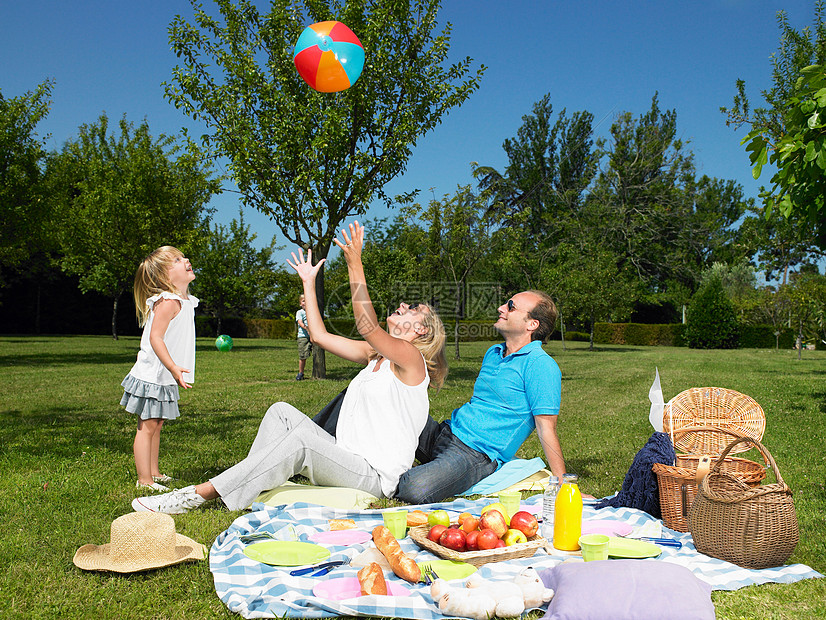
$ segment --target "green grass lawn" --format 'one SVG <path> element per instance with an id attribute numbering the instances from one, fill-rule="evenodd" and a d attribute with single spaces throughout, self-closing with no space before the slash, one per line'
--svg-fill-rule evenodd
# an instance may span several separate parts
<path id="1" fill-rule="evenodd" d="M 129 576 L 79 571 L 71 562 L 75 551 L 83 544 L 108 542 L 110 521 L 132 510 L 129 503 L 137 495 L 131 447 L 137 422 L 119 406 L 120 382 L 133 363 L 139 346 L 136 338 L 78 337 L 1 337 L 0 342 L 0 504 L 0 617 L 136 618 L 187 618 L 234 617 L 216 597 L 207 561 Z M 758 400 L 767 414 L 764 443 L 774 457 L 786 482 L 793 488 L 800 529 L 800 542 L 791 558 L 826 573 L 826 449 L 826 352 L 806 352 L 799 362 L 795 352 L 766 350 L 698 351 L 684 349 L 607 346 L 590 353 L 582 343 L 546 345 L 563 372 L 563 404 L 559 427 L 568 469 L 581 475 L 581 489 L 599 497 L 618 491 L 634 455 L 650 436 L 648 390 L 658 366 L 666 400 L 689 386 L 722 386 L 743 392 Z M 198 340 L 197 383 L 181 397 L 181 418 L 163 429 L 161 452 L 162 469 L 176 477 L 179 486 L 200 482 L 244 457 L 265 410 L 272 402 L 284 400 L 313 415 L 348 383 L 359 369 L 328 355 L 328 380 L 296 382 L 297 357 L 294 341 L 236 340 L 233 351 L 219 354 L 211 340 Z M 788 585 L 772 584 L 712 594 L 719 618 L 826 618 L 826 579 L 815 579 Z M 451 372 L 443 389 L 433 397 L 432 414 L 441 420 L 469 397 L 487 342 L 462 345 L 462 360 L 451 362 Z M 177 530 L 207 545 L 237 517 L 215 501 L 203 509 L 175 517 Z M 517 454 L 524 459 L 542 455 L 534 434 Z"/>

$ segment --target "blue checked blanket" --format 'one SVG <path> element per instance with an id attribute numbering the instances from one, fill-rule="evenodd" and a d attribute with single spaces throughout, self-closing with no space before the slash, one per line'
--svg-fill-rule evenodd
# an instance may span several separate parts
<path id="1" fill-rule="evenodd" d="M 408 597 L 364 597 L 338 601 L 322 599 L 313 595 L 313 588 L 322 578 L 355 577 L 358 569 L 347 565 L 336 568 L 324 577 L 293 577 L 288 574 L 295 567 L 274 567 L 252 560 L 242 553 L 246 545 L 240 541 L 239 536 L 259 531 L 296 535 L 299 541 L 308 541 L 311 534 L 328 529 L 329 519 L 352 518 L 359 528 L 369 531 L 382 522 L 381 510 L 356 511 L 328 508 L 303 502 L 277 506 L 254 505 L 251 512 L 240 517 L 215 540 L 211 548 L 209 560 L 217 594 L 230 610 L 246 618 L 364 616 L 434 620 L 443 618 L 424 584 L 411 585 L 390 574 L 386 575 L 388 580 L 396 580 L 412 591 Z M 665 548 L 658 558 L 639 561 L 665 561 L 683 565 L 716 590 L 734 590 L 745 586 L 770 582 L 785 583 L 824 576 L 807 566 L 798 564 L 760 570 L 750 570 L 700 554 L 695 550 L 690 534 L 677 532 L 663 527 L 663 535 L 683 542 L 682 549 Z M 486 564 L 479 568 L 481 577 L 496 579 L 511 579 L 529 565 L 540 571 L 551 568 L 569 556 L 560 551 L 539 549 L 533 557 Z M 643 511 L 627 508 L 603 508 L 597 511 L 586 504 L 583 519 L 609 519 L 620 520 L 634 527 L 662 524 Z M 453 502 L 408 507 L 429 511 L 442 508 L 456 514 L 466 511 L 478 514 L 491 500 L 458 499 Z M 371 541 L 360 545 L 330 546 L 330 560 L 353 558 L 372 545 Z M 406 537 L 399 542 L 405 552 L 418 552 L 417 562 L 438 559 Z M 523 502 L 532 506 L 541 501 L 541 495 L 536 495 Z"/>

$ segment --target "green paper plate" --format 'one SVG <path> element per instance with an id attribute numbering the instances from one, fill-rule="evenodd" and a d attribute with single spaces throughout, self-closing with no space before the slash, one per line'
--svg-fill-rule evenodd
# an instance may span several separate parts
<path id="1" fill-rule="evenodd" d="M 310 543 L 291 541 L 279 541 L 273 540 L 249 545 L 244 550 L 244 554 L 251 559 L 267 564 L 277 566 L 297 566 L 314 564 L 329 557 L 331 552 L 322 546 Z"/>
<path id="2" fill-rule="evenodd" d="M 663 550 L 656 545 L 648 542 L 620 537 L 609 537 L 609 541 L 608 556 L 613 557 L 639 559 L 659 556 Z"/>
<path id="3" fill-rule="evenodd" d="M 447 560 L 436 560 L 418 563 L 421 569 L 428 567 L 435 571 L 439 578 L 447 580 L 462 579 L 467 577 L 478 570 L 475 566 L 466 562 Z"/>

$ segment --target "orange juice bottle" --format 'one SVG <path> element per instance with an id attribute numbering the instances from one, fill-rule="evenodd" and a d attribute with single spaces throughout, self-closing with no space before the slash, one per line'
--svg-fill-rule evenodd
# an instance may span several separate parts
<path id="1" fill-rule="evenodd" d="M 578 476 L 574 474 L 565 474 L 556 499 L 553 544 L 556 549 L 568 551 L 575 551 L 579 549 L 579 539 L 581 535 L 581 526 L 583 507 L 582 497 L 578 487 Z"/>

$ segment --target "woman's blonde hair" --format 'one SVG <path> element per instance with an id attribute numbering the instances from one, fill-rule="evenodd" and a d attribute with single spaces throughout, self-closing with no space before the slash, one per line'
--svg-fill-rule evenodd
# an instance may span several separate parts
<path id="1" fill-rule="evenodd" d="M 171 282 L 169 276 L 169 271 L 176 258 L 180 258 L 185 255 L 177 248 L 170 246 L 161 246 L 148 255 L 139 266 L 135 276 L 133 292 L 137 317 L 139 325 L 143 328 L 149 316 L 149 309 L 146 303 L 149 298 L 165 291 L 175 294 L 180 293 Z"/>
<path id="2" fill-rule="evenodd" d="M 426 304 L 420 303 L 419 308 L 427 308 L 419 312 L 422 317 L 421 323 L 428 331 L 424 334 L 420 334 L 410 342 L 422 353 L 425 360 L 430 382 L 429 386 L 437 389 L 441 388 L 448 373 L 448 365 L 445 352 L 446 333 L 443 323 L 438 315 Z M 372 360 L 380 355 L 373 349 L 368 357 Z"/>
<path id="3" fill-rule="evenodd" d="M 430 379 L 430 386 L 440 390 L 448 373 L 448 367 L 445 350 L 446 335 L 444 325 L 438 314 L 429 306 L 425 304 L 419 304 L 427 308 L 427 311 L 421 312 L 423 326 L 427 329 L 427 333 L 420 335 L 411 342 L 421 352 L 424 357 Z"/>

